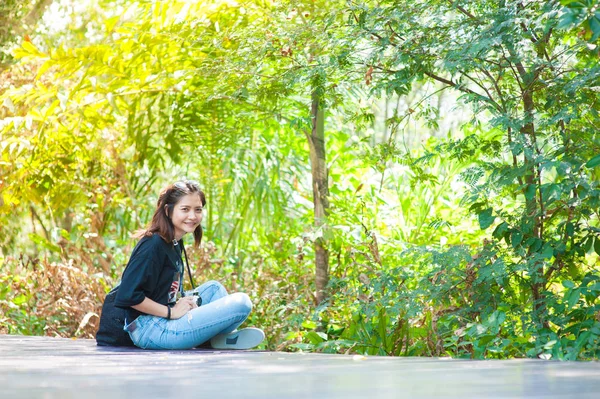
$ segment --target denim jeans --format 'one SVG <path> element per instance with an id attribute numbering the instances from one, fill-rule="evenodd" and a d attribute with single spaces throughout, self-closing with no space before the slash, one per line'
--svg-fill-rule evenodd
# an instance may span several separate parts
<path id="1" fill-rule="evenodd" d="M 190 311 L 181 318 L 174 320 L 168 320 L 162 317 L 147 315 L 140 316 L 130 323 L 125 325 L 124 330 L 128 332 L 134 344 L 142 349 L 188 349 L 198 346 L 219 334 L 231 332 L 244 322 L 252 309 L 252 305 L 248 296 L 243 293 L 228 294 L 223 285 L 216 281 L 208 281 L 195 289 L 202 299 L 202 305 Z"/>

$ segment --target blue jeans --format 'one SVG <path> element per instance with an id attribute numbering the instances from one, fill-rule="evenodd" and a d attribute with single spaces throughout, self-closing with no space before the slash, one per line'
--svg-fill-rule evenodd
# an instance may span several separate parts
<path id="1" fill-rule="evenodd" d="M 197 346 L 209 340 L 216 335 L 233 331 L 246 320 L 252 308 L 251 302 L 248 296 L 243 293 L 228 294 L 223 285 L 216 281 L 209 281 L 195 289 L 202 299 L 202 306 L 193 309 L 179 319 L 171 320 L 161 317 L 146 315 L 140 316 L 130 323 L 125 325 L 124 330 L 128 332 L 134 344 L 143 349 L 164 349 L 168 350 L 189 349 Z"/>

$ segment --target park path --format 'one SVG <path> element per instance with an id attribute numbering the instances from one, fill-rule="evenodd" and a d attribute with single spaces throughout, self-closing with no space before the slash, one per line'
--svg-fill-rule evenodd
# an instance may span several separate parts
<path id="1" fill-rule="evenodd" d="M 600 398 L 600 362 L 560 362 L 535 360 L 478 361 L 431 358 L 401 358 L 249 351 L 218 351 L 203 349 L 187 351 L 147 351 L 136 349 L 117 349 L 96 347 L 94 340 L 0 335 L 0 398 L 62 398 L 106 398 L 149 399 L 168 398 L 187 399 L 258 398 L 368 398 L 551 398 Z"/>

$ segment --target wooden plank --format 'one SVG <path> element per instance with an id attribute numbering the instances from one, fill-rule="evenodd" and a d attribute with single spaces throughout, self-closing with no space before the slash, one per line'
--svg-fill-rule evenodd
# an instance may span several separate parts
<path id="1" fill-rule="evenodd" d="M 398 358 L 250 351 L 222 351 L 206 350 L 174 351 L 148 351 L 137 349 L 120 349 L 97 347 L 94 340 L 0 335 L 0 398 L 152 398 L 173 397 L 185 399 L 200 398 L 433 398 L 600 398 L 600 362 L 560 362 L 536 360 L 478 361 L 429 358 Z"/>

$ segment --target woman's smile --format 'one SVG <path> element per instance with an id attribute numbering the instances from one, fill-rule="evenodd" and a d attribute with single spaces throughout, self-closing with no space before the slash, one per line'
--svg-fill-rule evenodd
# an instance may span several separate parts
<path id="1" fill-rule="evenodd" d="M 175 239 L 180 240 L 186 233 L 190 233 L 194 231 L 202 221 L 203 213 L 203 208 L 201 199 L 199 195 L 195 193 L 191 193 L 182 197 L 174 206 L 171 218 L 175 231 Z"/>

